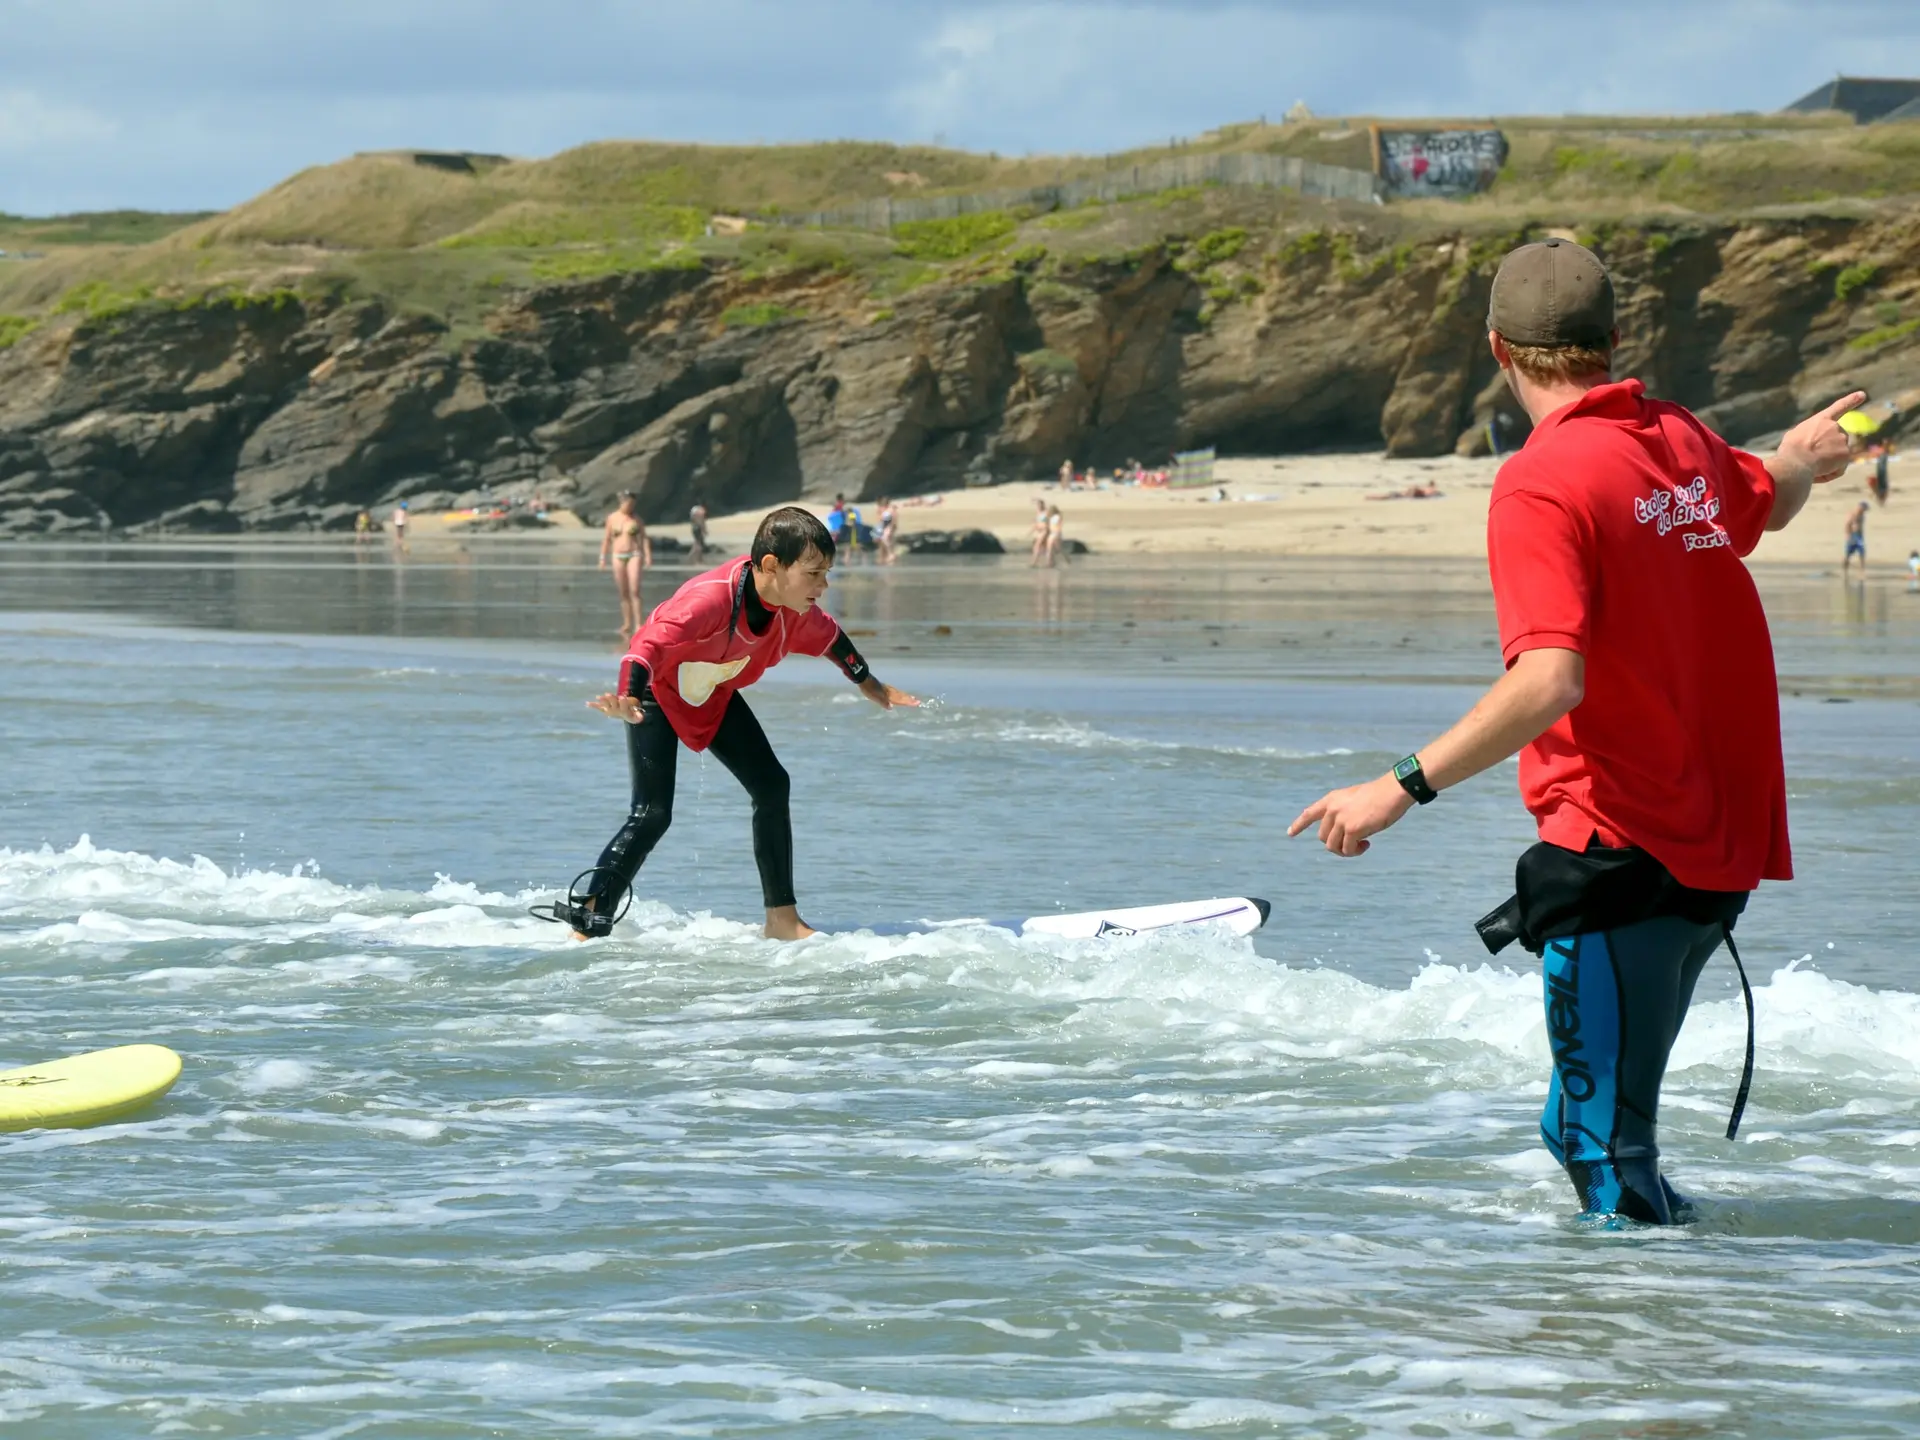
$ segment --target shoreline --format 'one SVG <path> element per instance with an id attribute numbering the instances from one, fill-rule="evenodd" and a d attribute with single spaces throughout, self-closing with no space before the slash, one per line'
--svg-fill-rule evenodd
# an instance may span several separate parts
<path id="1" fill-rule="evenodd" d="M 908 497 L 900 503 L 900 534 L 975 529 L 991 531 L 1012 558 L 1029 554 L 1035 500 L 1061 506 L 1065 537 L 1085 542 L 1094 558 L 1244 559 L 1311 557 L 1357 560 L 1484 560 L 1487 510 L 1500 458 L 1389 459 L 1378 453 L 1338 453 L 1300 456 L 1222 459 L 1215 464 L 1216 481 L 1230 499 L 1217 502 L 1214 488 L 1183 490 L 1137 487 L 1064 491 L 1054 482 L 1017 482 Z M 1853 506 L 1866 495 L 1867 467 L 1857 463 L 1845 476 L 1815 490 L 1805 509 L 1786 530 L 1765 535 L 1749 560 L 1759 564 L 1838 564 L 1844 549 L 1843 528 Z M 1865 531 L 1872 570 L 1904 573 L 1908 551 L 1920 547 L 1920 504 L 1904 497 L 1901 481 L 1920 483 L 1920 473 L 1896 457 L 1891 502 L 1871 509 Z M 743 548 L 763 509 L 715 515 L 709 521 L 710 549 Z M 650 533 L 688 543 L 689 524 L 649 525 Z M 1392 498 L 1415 486 L 1437 487 L 1433 498 Z M 868 524 L 878 515 L 878 500 L 857 505 Z M 588 522 L 584 533 L 597 544 L 598 526 Z M 458 537 L 460 526 L 446 523 L 441 533 Z M 814 502 L 807 507 L 823 515 L 828 507 Z"/>
<path id="2" fill-rule="evenodd" d="M 901 534 L 977 529 L 994 533 L 1011 561 L 1029 554 L 1035 500 L 1060 505 L 1066 538 L 1086 543 L 1093 560 L 1241 561 L 1292 558 L 1378 562 L 1484 561 L 1486 512 L 1501 460 L 1490 458 L 1388 459 L 1380 453 L 1336 453 L 1300 456 L 1222 459 L 1215 464 L 1216 486 L 1185 490 L 1127 486 L 1063 491 L 1055 482 L 1017 482 L 903 498 L 900 513 Z M 1806 508 L 1786 530 L 1765 535 L 1749 560 L 1752 564 L 1839 567 L 1846 519 L 1866 492 L 1867 466 L 1857 463 L 1845 476 L 1816 489 Z M 407 544 L 433 550 L 477 542 L 598 547 L 599 525 L 565 510 L 545 529 L 470 530 L 468 517 L 456 511 L 414 515 Z M 1870 574 L 1905 574 L 1907 553 L 1920 547 L 1920 504 L 1906 495 L 1901 481 L 1920 483 L 1920 468 L 1897 455 L 1889 504 L 1870 508 L 1866 528 Z M 320 545 L 329 548 L 354 538 L 350 532 L 281 531 L 260 533 L 124 535 L 112 532 L 26 537 L 10 544 L 124 544 L 142 546 Z M 710 554 L 743 550 L 764 509 L 717 514 L 709 520 Z M 651 535 L 690 544 L 689 523 L 649 525 Z M 384 549 L 394 544 L 384 525 L 362 543 Z M 878 500 L 858 503 L 864 521 L 874 521 Z M 1406 498 L 1415 485 L 1438 490 L 1431 498 Z M 816 501 L 807 507 L 823 515 L 829 507 Z"/>

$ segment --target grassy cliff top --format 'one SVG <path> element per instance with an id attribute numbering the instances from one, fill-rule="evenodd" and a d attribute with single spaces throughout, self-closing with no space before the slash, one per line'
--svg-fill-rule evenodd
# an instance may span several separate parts
<path id="1" fill-rule="evenodd" d="M 0 261 L 0 344 L 52 311 L 89 312 L 219 293 L 328 290 L 370 295 L 439 314 L 465 329 L 514 289 L 661 265 L 735 261 L 748 276 L 797 269 L 835 269 L 859 281 L 875 299 L 1042 244 L 1056 254 L 1129 248 L 1161 234 L 1200 235 L 1224 227 L 1300 231 L 1347 224 L 1395 241 L 1443 231 L 1508 230 L 1520 223 L 1585 228 L 1629 219 L 1667 224 L 1785 205 L 1875 204 L 1920 195 L 1920 123 L 1860 127 L 1839 116 L 1736 115 L 1677 117 L 1588 117 L 1380 122 L 1397 127 L 1494 123 L 1509 135 L 1511 157 L 1491 193 L 1466 201 L 1348 207 L 1272 191 L 1182 192 L 1044 216 L 1001 214 L 899 227 L 891 236 L 755 225 L 742 234 L 707 234 L 713 216 L 800 214 L 880 198 L 1033 187 L 1175 155 L 1261 151 L 1363 169 L 1371 165 L 1367 118 L 1232 125 L 1185 142 L 1104 156 L 1005 157 L 934 148 L 857 142 L 751 147 L 600 141 L 539 160 L 407 151 L 366 154 L 307 170 L 223 214 L 166 216 L 128 212 L 31 220 L 0 216 L 0 249 L 42 251 L 42 259 Z"/>

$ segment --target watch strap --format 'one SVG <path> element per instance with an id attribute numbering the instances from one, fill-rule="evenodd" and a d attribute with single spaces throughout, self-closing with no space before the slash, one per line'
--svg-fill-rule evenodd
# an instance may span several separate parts
<path id="1" fill-rule="evenodd" d="M 1403 789 L 1420 805 L 1426 805 L 1437 799 L 1437 794 L 1425 776 L 1417 755 L 1409 755 L 1393 767 L 1392 773 Z"/>

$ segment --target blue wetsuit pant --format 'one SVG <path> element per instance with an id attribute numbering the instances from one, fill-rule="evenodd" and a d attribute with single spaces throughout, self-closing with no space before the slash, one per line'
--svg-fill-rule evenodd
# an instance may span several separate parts
<path id="1" fill-rule="evenodd" d="M 1544 1143 L 1566 1170 L 1586 1212 L 1621 1216 L 1650 1223 L 1671 1224 L 1676 1198 L 1659 1173 L 1656 1125 L 1660 1092 L 1671 1049 L 1683 1023 L 1700 972 L 1726 934 L 1721 924 L 1699 924 L 1676 917 L 1659 917 L 1616 929 L 1548 941 L 1543 956 L 1547 1029 L 1553 1056 L 1553 1076 L 1540 1127 Z"/>

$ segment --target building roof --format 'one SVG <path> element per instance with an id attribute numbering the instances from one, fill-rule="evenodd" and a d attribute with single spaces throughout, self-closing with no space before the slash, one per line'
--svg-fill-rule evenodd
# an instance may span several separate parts
<path id="1" fill-rule="evenodd" d="M 1847 113 L 1858 123 L 1871 123 L 1920 98 L 1920 78 L 1871 78 L 1838 76 L 1785 107 L 1785 113 L 1802 113 L 1835 110 Z"/>
<path id="2" fill-rule="evenodd" d="M 1911 100 L 1882 116 L 1874 123 L 1920 121 L 1920 98 Z"/>

